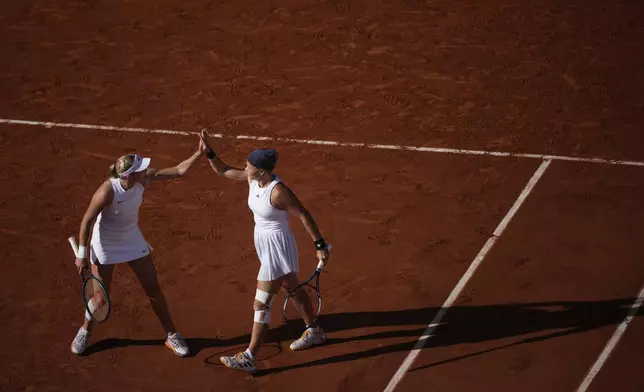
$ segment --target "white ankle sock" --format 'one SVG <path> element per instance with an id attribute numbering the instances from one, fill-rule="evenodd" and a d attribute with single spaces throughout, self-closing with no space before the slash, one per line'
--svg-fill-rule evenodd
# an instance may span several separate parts
<path id="1" fill-rule="evenodd" d="M 245 354 L 252 360 L 254 360 L 254 357 L 250 350 L 251 349 L 247 349 L 246 351 L 245 349 Z"/>

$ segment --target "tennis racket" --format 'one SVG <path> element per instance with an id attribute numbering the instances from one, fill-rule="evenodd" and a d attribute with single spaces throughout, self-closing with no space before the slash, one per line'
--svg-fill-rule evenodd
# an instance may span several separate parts
<path id="1" fill-rule="evenodd" d="M 81 272 L 83 299 L 84 307 L 91 317 L 93 321 L 100 323 L 106 321 L 109 316 L 111 304 L 108 294 L 103 283 L 86 268 L 84 268 Z M 78 246 L 74 237 L 69 237 L 68 240 L 76 256 L 78 256 Z"/>
<path id="2" fill-rule="evenodd" d="M 298 290 L 304 290 L 304 292 L 309 298 L 313 306 L 314 314 L 314 322 L 317 321 L 322 309 L 322 297 L 320 291 L 320 275 L 324 267 L 324 262 L 320 260 L 315 270 L 309 278 L 300 284 L 286 295 L 283 306 L 283 317 L 285 322 L 300 316 L 293 298 L 296 294 Z M 332 248 L 331 244 L 327 244 L 327 251 Z"/>

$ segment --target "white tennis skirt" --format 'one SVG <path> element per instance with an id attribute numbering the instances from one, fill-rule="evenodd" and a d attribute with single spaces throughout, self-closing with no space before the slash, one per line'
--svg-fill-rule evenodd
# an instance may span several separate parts
<path id="1" fill-rule="evenodd" d="M 90 254 L 90 259 L 93 264 L 114 264 L 130 262 L 149 255 L 151 248 L 138 227 L 134 228 L 136 229 L 131 230 L 125 235 L 114 236 L 100 230 L 94 230 L 91 241 Z"/>
<path id="2" fill-rule="evenodd" d="M 258 281 L 273 281 L 289 273 L 297 273 L 299 269 L 298 253 L 295 238 L 293 234 L 290 230 L 268 231 L 259 229 L 255 229 L 254 236 L 254 241 L 257 254 L 261 264 L 257 278 Z"/>

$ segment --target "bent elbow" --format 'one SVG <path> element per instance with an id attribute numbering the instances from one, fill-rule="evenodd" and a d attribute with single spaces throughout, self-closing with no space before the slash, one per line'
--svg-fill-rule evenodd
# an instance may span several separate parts
<path id="1" fill-rule="evenodd" d="M 176 169 L 176 174 L 178 177 L 182 177 L 186 175 L 188 170 L 185 168 L 178 166 Z"/>

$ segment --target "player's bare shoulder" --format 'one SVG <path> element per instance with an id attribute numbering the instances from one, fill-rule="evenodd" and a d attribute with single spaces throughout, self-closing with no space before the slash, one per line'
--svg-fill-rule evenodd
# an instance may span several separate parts
<path id="1" fill-rule="evenodd" d="M 287 185 L 280 181 L 274 187 L 271 194 L 271 203 L 276 207 L 284 210 L 288 210 L 292 208 L 300 208 L 300 203 L 294 192 L 290 189 Z"/>
<path id="2" fill-rule="evenodd" d="M 111 179 L 107 179 L 99 186 L 94 195 L 94 199 L 102 201 L 101 205 L 102 204 L 108 205 L 112 202 L 114 194 L 112 183 Z"/>

